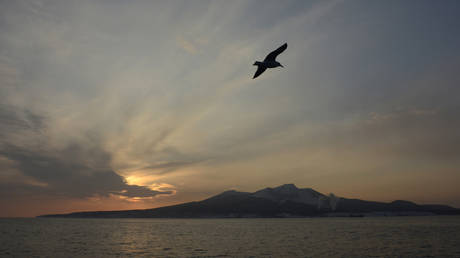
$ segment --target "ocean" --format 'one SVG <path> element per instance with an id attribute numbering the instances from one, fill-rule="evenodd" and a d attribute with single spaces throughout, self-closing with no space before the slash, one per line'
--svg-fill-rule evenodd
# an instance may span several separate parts
<path id="1" fill-rule="evenodd" d="M 76 219 L 48 218 L 0 219 L 0 257 L 460 257 L 460 216 L 420 216 L 418 217 L 371 217 L 349 218 L 299 218 L 277 219 Z"/>

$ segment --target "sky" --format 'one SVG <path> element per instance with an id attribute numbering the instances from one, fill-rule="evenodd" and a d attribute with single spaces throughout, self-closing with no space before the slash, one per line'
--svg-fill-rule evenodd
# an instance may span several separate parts
<path id="1" fill-rule="evenodd" d="M 42 214 L 98 210 L 144 209 L 204 199 L 229 189 L 250 192 L 287 183 L 345 197 L 379 201 L 408 200 L 423 204 L 440 203 L 460 208 L 460 47 L 460 1 L 291 1 L 200 1 L 76 1 L 19 1 L 0 1 L 0 208 L 0 217 L 33 216 Z M 277 59 L 285 68 L 270 69 L 253 81 L 254 61 L 262 61 L 268 53 L 287 42 L 289 46 Z"/>

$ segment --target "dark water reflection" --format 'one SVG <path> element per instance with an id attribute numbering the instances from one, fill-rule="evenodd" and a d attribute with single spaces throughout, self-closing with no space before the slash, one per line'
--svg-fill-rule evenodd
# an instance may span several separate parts
<path id="1" fill-rule="evenodd" d="M 180 257 L 331 257 L 392 257 L 396 256 L 413 257 L 460 257 L 460 216 L 434 216 L 430 217 L 343 218 L 272 219 L 43 219 L 0 219 L 0 257 L 7 257 Z"/>

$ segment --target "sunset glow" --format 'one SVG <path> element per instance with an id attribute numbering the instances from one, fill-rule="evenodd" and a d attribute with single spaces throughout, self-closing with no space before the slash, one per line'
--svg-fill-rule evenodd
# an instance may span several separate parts
<path id="1" fill-rule="evenodd" d="M 267 187 L 294 183 L 300 188 L 309 187 L 325 194 L 380 201 L 407 200 L 425 204 L 437 203 L 460 207 L 460 76 L 458 70 L 460 66 L 460 10 L 458 1 L 313 1 L 181 1 L 21 1 L 0 2 L 0 217 L 29 216 L 51 213 L 96 210 L 144 209 L 204 199 L 230 189 L 251 192 Z M 277 59 L 286 67 L 270 69 L 253 81 L 255 68 L 252 64 L 286 42 L 290 45 Z"/>

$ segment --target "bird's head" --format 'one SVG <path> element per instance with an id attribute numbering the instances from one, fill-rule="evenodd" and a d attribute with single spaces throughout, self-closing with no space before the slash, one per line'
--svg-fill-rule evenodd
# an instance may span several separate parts
<path id="1" fill-rule="evenodd" d="M 277 66 L 284 68 L 284 67 L 281 63 L 277 62 L 276 61 Z"/>

